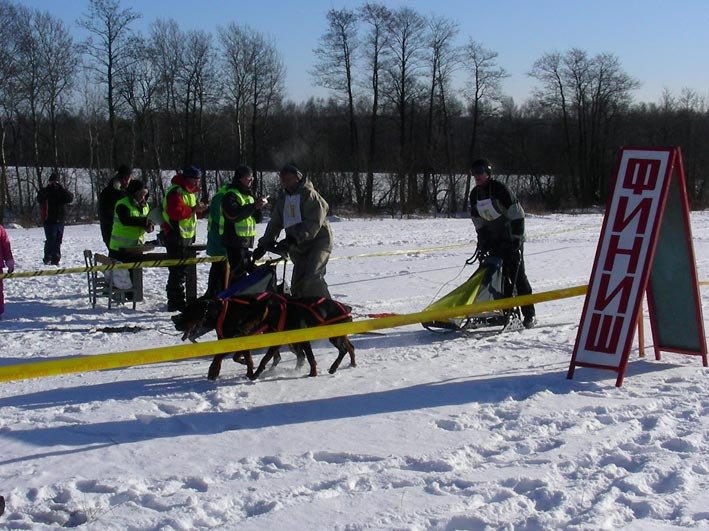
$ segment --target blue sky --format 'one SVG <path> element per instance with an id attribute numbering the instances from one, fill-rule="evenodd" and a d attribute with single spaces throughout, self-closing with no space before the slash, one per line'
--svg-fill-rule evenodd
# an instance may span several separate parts
<path id="1" fill-rule="evenodd" d="M 407 5 L 426 15 L 434 14 L 458 21 L 461 29 L 459 40 L 462 44 L 471 37 L 487 48 L 499 53 L 498 63 L 511 75 L 504 82 L 503 90 L 521 104 L 531 93 L 536 81 L 526 75 L 535 61 L 545 53 L 578 47 L 594 55 L 601 52 L 611 52 L 617 56 L 626 72 L 643 83 L 642 88 L 633 94 L 638 101 L 658 102 L 664 87 L 676 94 L 685 86 L 704 96 L 709 96 L 709 0 L 676 0 L 672 2 L 653 0 L 503 0 L 487 1 L 473 0 L 407 1 L 383 0 L 391 8 Z M 146 30 L 156 18 L 173 18 L 185 29 L 202 29 L 216 33 L 216 27 L 233 22 L 247 24 L 275 41 L 287 67 L 287 94 L 292 100 L 301 101 L 312 95 L 326 95 L 323 89 L 313 86 L 309 72 L 314 62 L 312 51 L 324 29 L 326 11 L 331 8 L 358 7 L 363 1 L 305 0 L 296 1 L 272 0 L 123 0 L 121 4 L 143 14 L 136 28 Z M 79 35 L 75 20 L 86 10 L 87 2 L 83 0 L 20 0 L 20 4 L 45 10 L 63 19 Z"/>

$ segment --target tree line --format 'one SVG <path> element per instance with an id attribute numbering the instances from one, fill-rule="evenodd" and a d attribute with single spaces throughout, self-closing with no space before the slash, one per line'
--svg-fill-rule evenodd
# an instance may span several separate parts
<path id="1" fill-rule="evenodd" d="M 705 206 L 709 195 L 702 173 L 709 161 L 703 146 L 709 134 L 708 101 L 687 87 L 678 96 L 666 90 L 658 103 L 635 102 L 631 93 L 641 85 L 624 71 L 620 59 L 610 52 L 593 55 L 579 48 L 543 54 L 528 71 L 538 85 L 521 105 L 502 92 L 502 81 L 508 76 L 496 53 L 470 37 L 464 39 L 458 22 L 433 15 L 427 17 L 408 7 L 391 9 L 378 2 L 365 2 L 357 8 L 332 9 L 324 13 L 325 25 L 314 53 L 313 83 L 327 89 L 328 97 L 295 102 L 286 99 L 284 61 L 274 41 L 249 26 L 230 22 L 212 31 L 182 30 L 173 19 L 157 19 L 143 33 L 134 29 L 141 13 L 121 6 L 120 0 L 90 0 L 77 23 L 90 37 L 75 42 L 70 26 L 47 13 L 0 0 L 0 216 L 26 217 L 49 171 L 80 167 L 90 180 L 83 207 L 91 217 L 97 195 L 119 163 L 133 166 L 148 183 L 154 199 L 164 193 L 160 171 L 193 163 L 206 170 L 202 193 L 206 197 L 241 163 L 250 164 L 260 176 L 289 161 L 302 168 L 333 206 L 361 212 L 432 213 L 450 215 L 466 210 L 471 181 L 468 171 L 471 160 L 483 156 L 493 161 L 495 173 L 510 182 L 533 208 L 550 209 L 593 206 L 604 202 L 617 149 L 623 145 L 679 145 L 683 151 L 690 199 L 695 208 Z M 79 178 L 65 173 L 66 181 Z"/>

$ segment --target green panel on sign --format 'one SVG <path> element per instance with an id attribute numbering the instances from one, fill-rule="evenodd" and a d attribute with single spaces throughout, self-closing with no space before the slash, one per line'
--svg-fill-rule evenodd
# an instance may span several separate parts
<path id="1" fill-rule="evenodd" d="M 682 212 L 682 200 L 679 187 L 679 178 L 675 176 L 670 179 L 667 199 L 649 281 L 649 290 L 654 310 L 655 344 L 660 350 L 673 350 L 703 352 L 703 331 L 698 330 L 698 320 L 696 314 L 697 289 L 693 282 L 695 265 L 691 259 L 688 241 L 689 228 Z"/>

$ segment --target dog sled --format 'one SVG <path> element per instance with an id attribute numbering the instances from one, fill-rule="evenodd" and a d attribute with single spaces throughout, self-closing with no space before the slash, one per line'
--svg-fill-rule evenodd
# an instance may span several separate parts
<path id="1" fill-rule="evenodd" d="M 444 309 L 460 306 L 483 303 L 505 298 L 506 286 L 514 285 L 513 279 L 507 278 L 504 271 L 503 260 L 499 257 L 476 250 L 475 254 L 465 262 L 468 266 L 478 262 L 479 266 L 466 282 L 432 303 L 423 311 Z M 491 329 L 498 328 L 502 331 L 522 328 L 519 308 L 489 311 L 464 316 L 422 323 L 425 328 L 431 331 L 438 332 L 471 331 L 479 329 Z"/>

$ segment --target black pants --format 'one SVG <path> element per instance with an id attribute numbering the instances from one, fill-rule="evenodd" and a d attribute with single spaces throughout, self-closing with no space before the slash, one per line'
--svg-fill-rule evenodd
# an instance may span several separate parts
<path id="1" fill-rule="evenodd" d="M 64 228 L 64 222 L 51 222 L 45 221 L 43 225 L 44 226 L 45 238 L 44 253 L 43 262 L 46 264 L 58 265 L 61 258 L 61 246 L 63 238 Z"/>
<path id="2" fill-rule="evenodd" d="M 168 278 L 166 288 L 167 295 L 168 309 L 177 310 L 184 308 L 186 303 L 185 290 L 185 285 L 189 266 L 168 266 Z M 181 245 L 167 244 L 166 251 L 169 259 L 187 258 L 189 253 L 186 247 Z"/>
<path id="3" fill-rule="evenodd" d="M 227 263 L 225 260 L 220 262 L 212 262 L 209 273 L 207 289 L 205 293 L 205 297 L 213 297 L 224 289 L 225 289 L 225 276 Z"/>
<path id="4" fill-rule="evenodd" d="M 518 252 L 501 256 L 503 260 L 503 273 L 506 279 L 505 286 L 505 293 L 506 297 L 513 297 L 516 288 L 516 295 L 528 295 L 532 293 L 532 289 L 525 272 L 523 249 L 522 247 Z M 521 311 L 524 318 L 531 318 L 535 316 L 535 309 L 533 305 L 521 306 Z"/>
<path id="5" fill-rule="evenodd" d="M 226 249 L 227 251 L 227 256 L 229 264 L 231 270 L 228 284 L 230 285 L 235 281 L 242 277 L 244 274 L 248 273 L 251 267 L 251 252 L 248 248 L 242 247 L 230 247 Z"/>

